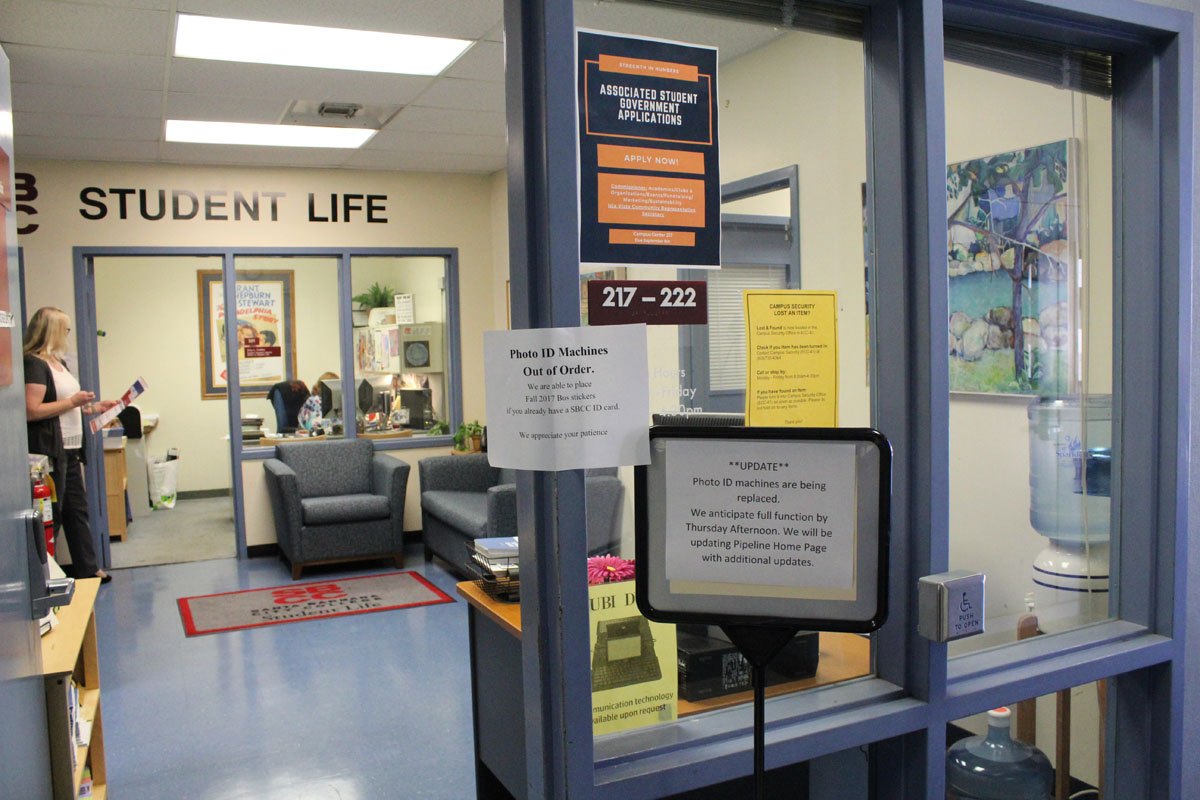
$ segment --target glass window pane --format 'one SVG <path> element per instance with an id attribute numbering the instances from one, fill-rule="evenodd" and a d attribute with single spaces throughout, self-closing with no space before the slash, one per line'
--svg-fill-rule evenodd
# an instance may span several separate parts
<path id="1" fill-rule="evenodd" d="M 1110 526 L 1109 473 L 1112 457 L 1112 125 L 1110 100 L 971 66 L 946 63 L 946 86 L 950 416 L 950 566 L 986 572 L 986 634 L 951 644 L 952 654 L 1017 640 L 1019 618 L 1032 612 L 1045 632 L 1060 631 L 1108 617 Z"/>
<path id="2" fill-rule="evenodd" d="M 681 271 L 632 266 L 583 276 L 582 294 L 591 278 L 706 281 L 708 296 L 707 325 L 648 326 L 650 409 L 654 415 L 694 412 L 745 413 L 747 365 L 743 291 L 749 289 L 837 291 L 838 411 L 841 425 L 871 424 L 864 272 L 864 203 L 866 175 L 865 74 L 862 41 L 718 17 L 694 15 L 651 3 L 575 3 L 579 27 L 719 46 L 718 92 L 721 185 L 747 190 L 722 206 L 722 269 Z M 678 715 L 691 715 L 750 701 L 748 669 L 720 631 L 702 626 L 678 626 L 673 637 L 678 657 L 692 669 L 675 666 L 679 683 Z M 767 693 L 772 696 L 872 673 L 872 639 L 848 633 L 799 636 L 776 662 Z M 629 559 L 633 557 L 633 469 L 622 467 L 623 503 L 620 544 L 612 551 Z M 621 751 L 620 734 L 597 739 L 597 757 Z M 600 717 L 612 695 L 593 691 L 593 708 Z M 793 196 L 787 177 L 793 175 L 799 191 Z M 707 664 L 708 673 L 695 671 L 700 663 Z M 597 724 L 597 734 L 614 730 Z"/>
<path id="3" fill-rule="evenodd" d="M 280 436 L 293 437 L 315 433 L 342 434 L 341 421 L 333 404 L 326 410 L 321 398 L 321 386 L 337 387 L 341 376 L 337 294 L 337 257 L 240 256 L 235 259 L 241 400 L 243 446 L 272 445 Z M 322 402 L 319 415 L 315 404 Z"/>
<path id="4" fill-rule="evenodd" d="M 421 435 L 432 430 L 440 422 L 449 422 L 447 408 L 447 302 L 445 288 L 446 258 L 422 256 L 356 256 L 351 259 L 351 293 L 353 300 L 354 407 L 360 435 L 387 437 Z"/>
<path id="5" fill-rule="evenodd" d="M 947 726 L 947 749 L 946 763 L 947 797 L 1022 796 L 1098 798 L 1104 767 L 1104 722 L 1107 705 L 1107 680 L 1064 689 L 1053 694 L 1020 700 L 987 712 L 956 720 Z M 1056 791 L 1061 781 L 1063 793 Z"/>
<path id="6" fill-rule="evenodd" d="M 724 263 L 722 268 L 707 275 L 709 307 L 708 333 L 709 337 L 709 372 L 711 388 L 717 390 L 731 390 L 744 392 L 746 387 L 746 336 L 743 291 L 757 289 L 772 289 L 781 290 L 787 288 L 787 267 L 771 265 L 760 266 Z"/>

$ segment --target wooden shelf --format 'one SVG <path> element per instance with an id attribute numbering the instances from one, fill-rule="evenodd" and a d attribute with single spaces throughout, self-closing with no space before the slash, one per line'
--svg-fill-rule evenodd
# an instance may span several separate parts
<path id="1" fill-rule="evenodd" d="M 125 508 L 125 503 L 127 480 L 124 439 L 120 448 L 105 448 L 104 453 L 104 460 L 108 533 L 111 539 L 120 541 L 124 539 L 127 531 Z"/>
<path id="2" fill-rule="evenodd" d="M 54 800 L 76 800 L 85 765 L 91 765 L 94 798 L 107 797 L 100 685 L 94 605 L 100 582 L 97 578 L 76 580 L 71 604 L 56 608 L 57 626 L 41 638 L 43 674 L 45 685 Z M 91 735 L 88 744 L 77 746 L 70 726 L 67 696 L 72 679 L 79 688 L 79 714 L 91 723 Z"/>
<path id="3" fill-rule="evenodd" d="M 95 724 L 99 710 L 100 693 L 98 688 L 94 689 L 80 688 L 79 711 L 87 722 L 93 726 L 91 730 L 95 731 Z M 86 766 L 91 744 L 91 737 L 89 743 L 76 746 L 76 765 L 73 777 L 76 791 L 81 784 L 84 770 Z"/>

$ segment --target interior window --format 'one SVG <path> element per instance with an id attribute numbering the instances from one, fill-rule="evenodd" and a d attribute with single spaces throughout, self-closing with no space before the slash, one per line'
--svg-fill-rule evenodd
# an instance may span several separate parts
<path id="1" fill-rule="evenodd" d="M 1003 68 L 951 61 L 945 65 L 949 311 L 947 353 L 950 381 L 950 567 L 986 572 L 986 633 L 951 644 L 951 655 L 1013 641 L 1032 633 L 1053 633 L 1107 618 L 1116 576 L 1110 578 L 1111 525 L 1110 476 L 1114 459 L 1112 300 L 1112 107 L 1100 89 L 1055 85 Z M 980 114 L 980 100 L 1006 113 Z"/>

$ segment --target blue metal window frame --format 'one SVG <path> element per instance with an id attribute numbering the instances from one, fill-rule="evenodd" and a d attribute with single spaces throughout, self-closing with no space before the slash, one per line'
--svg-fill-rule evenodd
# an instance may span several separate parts
<path id="1" fill-rule="evenodd" d="M 1102 677 L 1110 678 L 1105 786 L 1112 797 L 1177 797 L 1200 781 L 1200 767 L 1183 758 L 1184 708 L 1200 711 L 1199 688 L 1186 688 L 1184 609 L 1200 600 L 1200 591 L 1187 583 L 1190 407 L 1193 22 L 1190 13 L 1132 2 L 1066 0 L 1062 2 L 883 0 L 862 4 L 866 19 L 869 218 L 874 297 L 902 298 L 902 303 L 877 304 L 871 345 L 876 426 L 888 435 L 895 449 L 891 619 L 878 635 L 876 676 L 772 701 L 769 708 L 767 765 L 780 766 L 868 744 L 890 775 L 872 783 L 872 797 L 943 797 L 946 722 L 1022 696 L 1036 696 Z M 948 562 L 948 379 L 943 335 L 947 309 L 945 262 L 943 24 L 947 22 L 1094 48 L 1117 56 L 1114 102 L 1115 333 L 1122 470 L 1115 489 L 1124 530 L 1147 529 L 1146 537 L 1121 536 L 1116 621 L 948 660 L 945 646 L 917 638 L 915 619 L 917 577 L 945 569 Z M 584 555 L 580 476 L 575 473 L 523 473 L 518 483 L 520 527 L 537 545 L 522 552 L 524 693 L 531 703 L 526 725 L 530 797 L 654 797 L 710 784 L 750 772 L 749 712 L 732 709 L 593 743 L 587 682 L 586 599 L 573 577 Z M 578 325 L 572 7 L 554 0 L 505 0 L 509 148 L 509 198 L 514 328 Z"/>
<path id="2" fill-rule="evenodd" d="M 222 259 L 224 301 L 227 308 L 235 307 L 236 259 L 240 257 L 337 258 L 339 346 L 344 397 L 353 395 L 353 354 L 351 315 L 351 260 L 357 257 L 444 257 L 447 311 L 445 352 L 447 413 L 452 431 L 463 420 L 458 262 L 458 248 L 307 247 L 161 247 L 79 246 L 72 248 L 78 354 L 81 384 L 94 389 L 100 387 L 94 299 L 90 294 L 95 258 L 130 257 L 205 257 Z M 240 436 L 230 436 L 231 485 L 234 510 L 237 558 L 246 559 L 245 501 L 242 486 L 242 462 L 272 458 L 272 448 L 244 448 Z M 103 470 L 88 470 L 86 475 L 90 519 L 105 520 L 105 491 Z M 227 404 L 229 432 L 240 429 L 241 397 L 237 359 L 229 363 Z M 450 446 L 453 436 L 444 435 L 413 439 L 372 441 L 376 450 L 400 450 Z M 111 565 L 111 550 L 105 524 L 95 525 L 103 566 Z M 95 437 L 89 437 L 89 463 L 102 463 L 101 445 Z M 235 328 L 226 326 L 226 352 L 236 352 Z M 348 435 L 356 435 L 353 420 Z"/>

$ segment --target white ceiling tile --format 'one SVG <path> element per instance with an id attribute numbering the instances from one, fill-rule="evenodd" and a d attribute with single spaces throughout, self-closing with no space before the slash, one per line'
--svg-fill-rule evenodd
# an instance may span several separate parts
<path id="1" fill-rule="evenodd" d="M 377 150 L 357 150 L 346 163 L 346 168 L 357 169 L 375 169 L 401 171 L 459 172 L 490 174 L 504 168 L 507 160 L 502 156 L 481 156 L 477 155 L 406 152 L 401 153 Z"/>
<path id="2" fill-rule="evenodd" d="M 13 117 L 14 132 L 19 136 L 100 139 L 120 139 L 134 141 L 158 141 L 161 137 L 162 128 L 159 118 L 131 118 L 104 116 L 84 116 L 62 113 L 48 113 L 15 111 Z"/>
<path id="3" fill-rule="evenodd" d="M 480 38 L 502 19 L 502 0 L 436 0 L 432 2 L 385 0 L 356 0 L 352 3 L 316 2 L 309 0 L 178 0 L 178 10 L 183 13 L 334 27 L 474 39 Z"/>
<path id="4" fill-rule="evenodd" d="M 168 12 L 133 8 L 123 8 L 49 0 L 0 0 L 0 38 L 2 42 L 95 51 L 149 55 L 163 55 L 173 28 L 173 18 Z"/>
<path id="5" fill-rule="evenodd" d="M 249 97 L 231 97 L 218 95 L 170 92 L 166 98 L 165 115 L 168 119 L 204 120 L 264 123 L 277 123 L 287 109 L 288 101 Z"/>
<path id="6" fill-rule="evenodd" d="M 506 152 L 506 141 L 504 137 L 459 135 L 454 133 L 382 130 L 364 145 L 364 149 L 397 151 L 401 152 L 414 151 L 421 152 L 494 156 L 503 156 Z"/>
<path id="7" fill-rule="evenodd" d="M 503 113 L 458 109 L 431 108 L 418 105 L 411 105 L 402 109 L 384 129 L 389 131 L 402 130 L 433 132 L 451 132 L 480 136 L 495 136 L 504 137 L 506 133 L 506 118 Z"/>
<path id="8" fill-rule="evenodd" d="M 142 141 L 124 141 L 97 139 L 81 139 L 57 137 L 15 136 L 14 149 L 17 159 L 38 157 L 45 158 L 143 162 L 157 160 L 158 142 Z"/>
<path id="9" fill-rule="evenodd" d="M 72 0 L 72 2 L 109 7 L 126 8 L 137 8 L 159 10 L 167 11 L 171 10 L 173 4 L 171 0 Z"/>
<path id="10" fill-rule="evenodd" d="M 12 80 L 16 82 L 65 84 L 79 86 L 104 86 L 148 90 L 160 90 L 164 84 L 167 58 L 159 56 L 105 53 L 23 45 L 11 44 L 4 47 L 11 62 Z"/>
<path id="11" fill-rule="evenodd" d="M 172 92 L 180 92 L 290 100 L 296 99 L 345 101 L 373 105 L 404 105 L 419 95 L 434 80 L 429 77 L 394 75 L 353 71 L 236 63 L 195 59 L 172 58 L 169 87 Z"/>
<path id="12" fill-rule="evenodd" d="M 214 145 L 167 142 L 161 145 L 161 160 L 173 162 L 237 165 L 269 165 L 307 167 L 335 167 L 341 165 L 350 151 L 325 148 L 302 148 Z"/>
<path id="13" fill-rule="evenodd" d="M 449 77 L 504 83 L 504 49 L 502 44 L 488 41 L 479 41 L 470 47 L 444 74 Z"/>
<path id="14" fill-rule="evenodd" d="M 440 78 L 418 98 L 417 104 L 428 107 L 457 109 L 478 110 L 503 113 L 505 109 L 505 94 L 502 87 L 490 82 L 458 79 L 454 78 Z"/>
<path id="15" fill-rule="evenodd" d="M 481 38 L 487 41 L 497 42 L 502 44 L 504 41 L 504 28 L 502 19 L 483 36 Z"/>
<path id="16" fill-rule="evenodd" d="M 13 108 L 20 111 L 58 113 L 67 108 L 80 115 L 98 115 L 161 118 L 162 93 L 130 89 L 23 83 L 12 83 Z"/>
<path id="17" fill-rule="evenodd" d="M 28 150 L 47 157 L 246 164 L 492 172 L 505 166 L 502 0 L 357 0 L 351 3 L 319 0 L 0 0 L 0 40 L 12 60 L 14 117 L 18 138 Z M 478 41 L 440 78 L 177 59 L 170 55 L 175 12 L 467 38 Z M 355 151 L 189 145 L 159 142 L 164 117 L 277 122 L 294 100 L 351 102 L 403 108 L 366 149 Z M 583 26 L 721 46 L 722 61 L 750 51 L 781 34 L 770 27 L 651 7 L 605 2 L 576 3 L 577 20 Z"/>

